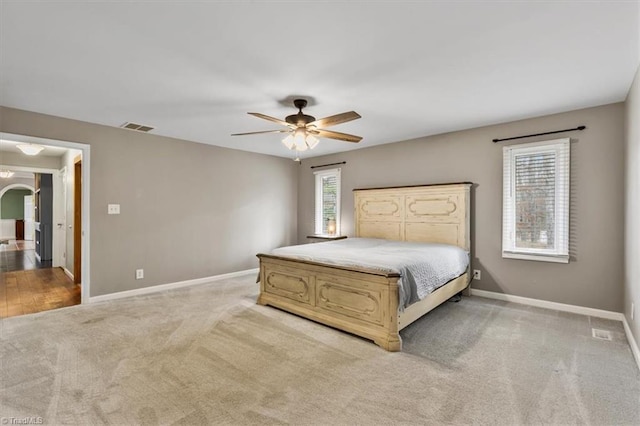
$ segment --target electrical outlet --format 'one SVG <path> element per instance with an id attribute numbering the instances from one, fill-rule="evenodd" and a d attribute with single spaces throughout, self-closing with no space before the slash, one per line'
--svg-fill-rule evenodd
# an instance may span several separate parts
<path id="1" fill-rule="evenodd" d="M 481 280 L 481 271 L 479 270 L 473 270 L 473 279 L 479 281 Z"/>
<path id="2" fill-rule="evenodd" d="M 136 272 L 136 279 L 143 279 L 144 277 L 144 270 L 142 269 L 137 269 Z"/>

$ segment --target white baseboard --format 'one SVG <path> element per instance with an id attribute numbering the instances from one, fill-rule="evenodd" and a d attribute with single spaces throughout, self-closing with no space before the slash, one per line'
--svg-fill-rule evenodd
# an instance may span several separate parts
<path id="1" fill-rule="evenodd" d="M 88 302 L 93 303 L 106 301 L 147 294 L 181 288 L 201 284 L 217 281 L 224 279 L 247 275 L 250 274 L 256 274 L 259 272 L 259 268 L 258 268 L 201 278 L 158 285 L 108 294 L 104 295 L 89 297 Z"/>
<path id="2" fill-rule="evenodd" d="M 74 281 L 74 276 L 66 267 L 62 267 L 63 270 L 66 275 L 73 281 Z"/>
<path id="3" fill-rule="evenodd" d="M 629 325 L 627 321 L 626 317 L 623 317 L 623 322 L 625 333 L 633 355 L 636 361 L 639 371 L 640 369 L 640 349 L 632 333 Z"/>
<path id="4" fill-rule="evenodd" d="M 622 313 L 591 308 L 554 302 L 494 292 L 476 289 L 471 288 L 471 295 L 521 304 L 566 312 L 619 321 L 624 321 L 624 316 Z"/>

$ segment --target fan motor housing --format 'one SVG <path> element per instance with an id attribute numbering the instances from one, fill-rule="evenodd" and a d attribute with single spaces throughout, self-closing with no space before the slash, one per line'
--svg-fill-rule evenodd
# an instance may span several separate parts
<path id="1" fill-rule="evenodd" d="M 294 106 L 299 109 L 298 113 L 294 115 L 290 115 L 285 118 L 285 122 L 298 126 L 305 126 L 310 123 L 316 120 L 315 117 L 303 114 L 301 110 L 307 106 L 307 100 L 303 99 L 294 99 Z"/>
<path id="2" fill-rule="evenodd" d="M 290 115 L 285 118 L 285 122 L 295 125 L 305 125 L 312 122 L 316 120 L 315 117 L 304 114 L 300 112 L 298 114 Z"/>

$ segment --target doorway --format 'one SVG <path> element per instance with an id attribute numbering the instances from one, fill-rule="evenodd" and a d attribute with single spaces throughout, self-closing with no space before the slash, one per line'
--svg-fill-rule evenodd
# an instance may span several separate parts
<path id="1" fill-rule="evenodd" d="M 29 270 L 51 266 L 45 262 L 41 262 L 35 255 L 35 244 L 33 240 L 34 228 L 34 223 L 33 219 L 34 211 L 33 201 L 34 187 L 25 183 L 12 183 L 7 185 L 0 181 L 0 273 L 19 270 Z M 22 172 L 17 174 L 16 181 L 28 182 L 29 178 L 33 179 L 33 173 Z"/>
<path id="2" fill-rule="evenodd" d="M 10 142 L 39 144 L 47 148 L 57 148 L 59 152 L 69 153 L 67 157 L 62 157 L 59 163 L 62 168 L 54 169 L 54 193 L 58 194 L 62 208 L 54 209 L 52 224 L 53 235 L 59 234 L 58 243 L 53 245 L 53 268 L 46 272 L 51 276 L 44 277 L 46 283 L 57 279 L 66 280 L 71 285 L 67 290 L 71 299 L 76 299 L 72 304 L 87 303 L 89 299 L 89 218 L 84 213 L 89 211 L 89 157 L 90 147 L 84 144 L 3 133 L 2 141 L 3 147 L 6 141 Z M 23 165 L 19 156 L 4 156 L 4 159 L 11 159 L 12 164 L 0 164 L 1 169 L 26 170 L 31 169 L 35 172 L 44 172 L 45 170 L 29 166 L 26 160 Z M 5 280 L 20 287 L 20 277 L 15 279 Z M 46 309 L 52 309 L 62 306 L 58 300 Z M 5 289 L 0 289 L 0 296 L 10 296 Z M 35 312 L 29 307 L 23 307 L 23 313 Z M 56 192 L 56 179 L 60 180 Z M 3 312 L 0 305 L 0 317 Z M 0 151 L 7 150 L 0 146 Z M 57 293 L 65 293 L 59 289 Z M 45 163 L 43 158 L 39 163 Z M 37 273 L 43 276 L 43 271 Z M 73 244 L 76 240 L 80 244 Z"/>

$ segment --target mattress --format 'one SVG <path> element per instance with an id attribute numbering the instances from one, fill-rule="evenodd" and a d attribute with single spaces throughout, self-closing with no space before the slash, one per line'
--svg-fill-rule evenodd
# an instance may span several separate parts
<path id="1" fill-rule="evenodd" d="M 271 254 L 282 257 L 303 260 L 344 267 L 355 267 L 400 274 L 399 287 L 399 306 L 403 308 L 422 299 L 440 287 L 463 274 L 469 265 L 469 253 L 460 247 L 444 244 L 404 242 L 369 238 L 349 238 L 341 240 L 276 248 Z"/>

